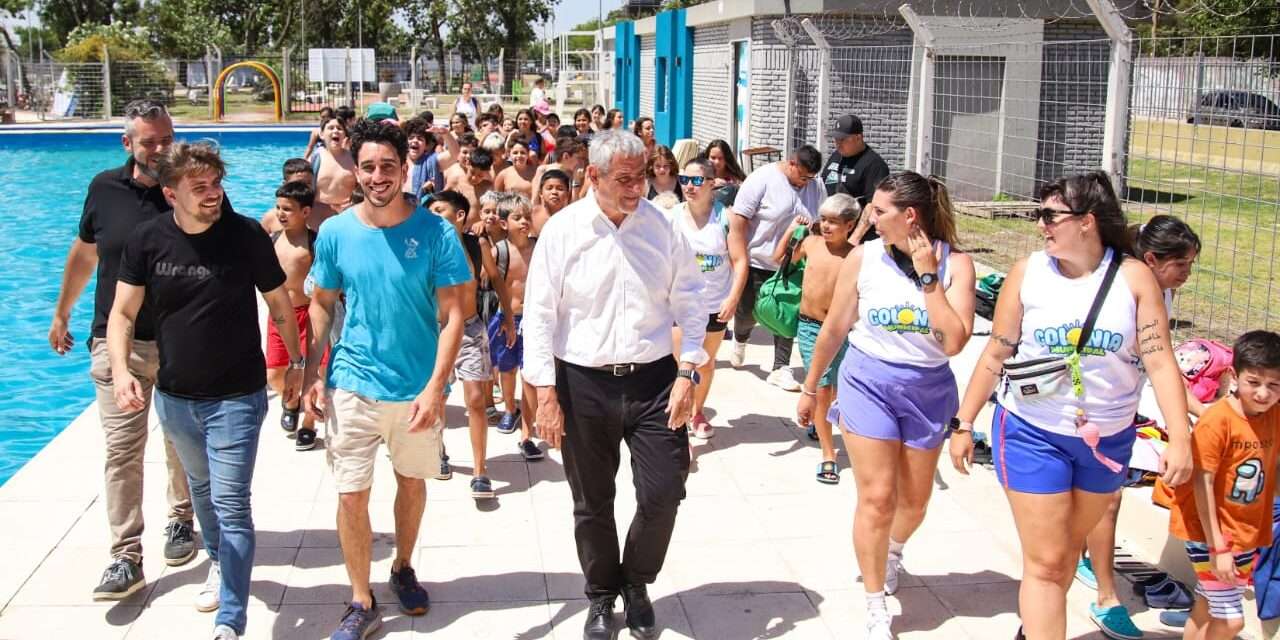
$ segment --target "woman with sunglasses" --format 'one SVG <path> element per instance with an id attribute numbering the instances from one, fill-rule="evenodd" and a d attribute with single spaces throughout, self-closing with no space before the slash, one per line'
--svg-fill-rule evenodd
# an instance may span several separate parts
<path id="1" fill-rule="evenodd" d="M 863 215 L 875 226 L 881 237 L 856 247 L 844 260 L 828 311 L 814 345 L 797 408 L 798 423 L 812 425 L 820 382 L 847 340 L 848 346 L 838 372 L 836 401 L 829 414 L 838 421 L 857 487 L 852 544 L 866 595 L 866 639 L 891 640 L 892 634 L 886 596 L 896 593 L 905 544 L 924 519 L 948 422 L 958 406 L 958 389 L 948 361 L 966 345 L 973 331 L 975 270 L 971 257 L 955 249 L 957 235 L 954 215 L 946 187 L 937 179 L 906 170 L 882 179 Z"/>
<path id="2" fill-rule="evenodd" d="M 1122 484 L 1136 434 L 1132 426 L 1145 376 L 1150 376 L 1171 440 L 1161 460 L 1163 481 L 1174 487 L 1190 478 L 1191 464 L 1187 410 L 1179 369 L 1174 359 L 1163 294 L 1151 270 L 1139 260 L 1130 259 L 1126 220 L 1108 177 L 1100 171 L 1063 178 L 1044 187 L 1035 217 L 1045 248 L 1014 264 L 998 299 L 991 336 L 974 371 L 952 429 L 950 452 L 954 467 L 965 475 L 973 454 L 972 425 L 989 397 L 1001 383 L 991 431 L 997 477 L 1006 491 L 1022 546 L 1023 572 L 1018 601 L 1025 639 L 1060 640 L 1066 635 L 1066 596 L 1082 546 Z M 1120 261 L 1086 341 L 1077 349 L 1084 326 L 1113 261 Z M 1020 369 L 1032 369 L 1031 377 L 1005 375 L 1006 360 L 1015 357 Z"/>
<path id="3" fill-rule="evenodd" d="M 728 242 L 728 210 L 716 198 L 710 181 L 715 173 L 709 162 L 699 157 L 686 163 L 677 178 L 684 201 L 669 212 L 673 223 L 687 238 L 696 255 L 704 281 L 704 300 L 709 318 L 703 346 L 710 358 L 697 371 L 700 377 L 695 387 L 691 436 L 703 440 L 712 438 L 713 430 L 704 414 L 705 403 L 709 393 L 716 364 L 716 353 L 724 337 L 724 333 L 737 305 L 732 293 L 735 273 L 745 278 L 748 267 L 746 255 L 731 257 Z M 679 336 L 679 329 L 675 329 L 677 341 Z"/>

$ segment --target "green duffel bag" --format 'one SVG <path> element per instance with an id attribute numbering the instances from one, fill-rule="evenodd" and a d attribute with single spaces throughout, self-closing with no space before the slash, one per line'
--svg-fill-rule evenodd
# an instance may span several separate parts
<path id="1" fill-rule="evenodd" d="M 800 227 L 788 242 L 787 250 L 778 270 L 760 286 L 753 312 L 756 321 L 773 334 L 787 338 L 795 338 L 798 331 L 799 314 L 804 267 L 802 263 L 793 263 L 792 257 L 795 249 L 806 235 L 807 227 Z"/>

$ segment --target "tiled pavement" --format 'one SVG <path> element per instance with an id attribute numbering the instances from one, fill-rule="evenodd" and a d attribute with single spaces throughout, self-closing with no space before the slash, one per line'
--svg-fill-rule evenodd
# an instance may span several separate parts
<path id="1" fill-rule="evenodd" d="M 666 638 L 726 639 L 771 638 L 862 638 L 863 599 L 850 542 L 854 488 L 845 457 L 838 487 L 814 482 L 818 451 L 790 421 L 797 396 L 766 385 L 759 364 L 770 358 L 771 348 L 760 340 L 748 352 L 748 367 L 732 371 L 722 359 L 711 398 L 715 439 L 699 444 L 665 568 L 651 591 Z M 490 433 L 490 471 L 500 495 L 481 505 L 469 498 L 470 446 L 457 393 L 449 404 L 446 443 L 458 471 L 452 481 L 429 481 L 429 501 L 415 562 L 434 602 L 428 615 L 410 620 L 387 606 L 382 638 L 579 638 L 587 604 L 573 544 L 571 502 L 558 451 L 540 462 L 524 463 L 516 450 L 517 437 Z M 144 572 L 151 583 L 122 604 L 94 604 L 89 595 L 107 561 L 108 538 L 101 492 L 102 437 L 92 407 L 0 490 L 0 639 L 144 639 L 209 638 L 213 615 L 195 612 L 190 602 L 209 565 L 203 554 L 187 567 L 165 568 L 159 552 L 164 521 L 163 456 L 158 436 L 148 444 Z M 903 588 L 890 601 L 899 638 L 1000 639 L 1013 637 L 1020 565 L 1012 519 L 991 471 L 981 469 L 962 479 L 943 463 L 926 522 L 906 548 Z M 324 638 L 332 631 L 350 594 L 335 531 L 336 496 L 320 450 L 298 454 L 279 429 L 274 406 L 261 439 L 253 499 L 258 542 L 247 638 Z M 393 603 L 385 583 L 390 564 L 394 482 L 385 458 L 381 458 L 370 505 L 375 539 L 373 577 L 380 602 Z M 1162 515 L 1136 490 L 1122 517 L 1121 538 L 1148 560 L 1178 560 L 1164 543 Z M 1101 638 L 1085 613 L 1090 593 L 1078 585 L 1072 587 L 1069 638 Z M 1149 637 L 1180 637 L 1132 598 L 1129 604 Z M 625 454 L 619 480 L 618 518 L 624 531 L 634 506 Z M 977 338 L 954 365 L 963 383 L 985 338 Z"/>

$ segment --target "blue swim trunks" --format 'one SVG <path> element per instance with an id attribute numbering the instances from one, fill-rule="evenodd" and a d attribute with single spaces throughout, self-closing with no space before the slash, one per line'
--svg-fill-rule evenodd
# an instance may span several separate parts
<path id="1" fill-rule="evenodd" d="M 506 373 L 521 368 L 523 363 L 523 339 L 521 327 L 522 315 L 516 315 L 514 319 L 517 334 L 515 342 L 512 346 L 508 348 L 506 337 L 500 330 L 505 316 L 502 311 L 498 311 L 490 320 L 488 327 L 488 334 L 490 345 L 490 355 L 493 365 L 499 372 Z"/>
<path id="2" fill-rule="evenodd" d="M 813 351 L 822 323 L 806 316 L 800 314 L 798 330 L 796 337 L 806 372 L 810 369 Z M 834 385 L 836 380 L 836 372 L 839 371 L 848 346 L 848 341 L 842 341 L 840 349 L 822 376 L 819 382 L 819 387 L 828 387 Z"/>

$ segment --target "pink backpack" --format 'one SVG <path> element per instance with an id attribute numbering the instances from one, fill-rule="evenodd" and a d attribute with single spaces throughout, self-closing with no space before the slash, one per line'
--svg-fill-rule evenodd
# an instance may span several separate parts
<path id="1" fill-rule="evenodd" d="M 1233 358 L 1233 350 L 1217 341 L 1197 338 L 1182 343 L 1175 348 L 1175 357 L 1186 383 L 1192 394 L 1202 403 L 1210 403 L 1218 397 L 1221 376 L 1230 368 Z"/>

